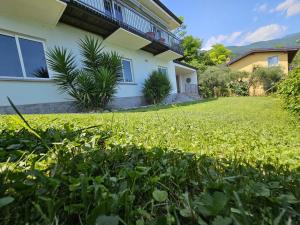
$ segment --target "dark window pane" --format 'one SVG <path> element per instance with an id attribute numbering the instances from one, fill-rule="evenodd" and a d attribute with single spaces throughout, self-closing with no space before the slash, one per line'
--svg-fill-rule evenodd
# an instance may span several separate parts
<path id="1" fill-rule="evenodd" d="M 22 72 L 20 61 L 17 48 L 16 42 L 14 37 L 3 35 L 0 34 L 0 76 L 13 77 L 23 77 Z"/>
<path id="2" fill-rule="evenodd" d="M 127 60 L 123 60 L 122 62 L 123 66 L 123 72 L 124 82 L 133 82 L 133 80 L 131 68 L 131 62 Z"/>
<path id="3" fill-rule="evenodd" d="M 45 78 L 49 78 L 49 76 L 47 68 L 43 44 L 39 42 L 28 40 L 20 38 L 19 40 L 24 64 L 27 78 L 28 77 Z"/>
<path id="4" fill-rule="evenodd" d="M 158 71 L 161 73 L 163 73 L 167 75 L 167 68 L 161 67 L 159 67 Z"/>

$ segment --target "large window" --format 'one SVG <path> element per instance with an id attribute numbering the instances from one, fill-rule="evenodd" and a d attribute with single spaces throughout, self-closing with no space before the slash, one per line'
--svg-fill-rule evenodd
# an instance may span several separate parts
<path id="1" fill-rule="evenodd" d="M 269 57 L 268 60 L 268 66 L 271 67 L 278 66 L 279 64 L 279 57 L 277 56 L 271 56 L 273 57 Z"/>
<path id="2" fill-rule="evenodd" d="M 132 63 L 132 61 L 128 59 L 122 59 L 122 73 L 121 82 L 130 83 L 134 82 L 133 81 Z"/>
<path id="3" fill-rule="evenodd" d="M 48 69 L 47 70 L 46 60 L 45 56 L 43 43 L 39 41 L 26 39 L 22 37 L 0 34 L 0 77 L 11 77 L 18 78 L 22 77 L 33 78 L 49 78 Z"/>

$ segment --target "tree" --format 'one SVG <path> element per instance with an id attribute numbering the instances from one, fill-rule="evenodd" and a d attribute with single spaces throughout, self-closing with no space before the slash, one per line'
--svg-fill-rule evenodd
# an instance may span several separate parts
<path id="1" fill-rule="evenodd" d="M 185 20 L 183 16 L 180 16 L 179 19 L 180 19 L 182 23 L 181 26 L 178 27 L 178 28 L 173 31 L 173 33 L 177 36 L 181 38 L 184 38 L 187 32 L 187 26 L 184 22 L 184 20 Z"/>
<path id="2" fill-rule="evenodd" d="M 184 37 L 182 44 L 184 49 L 184 57 L 183 57 L 186 62 L 189 62 L 197 58 L 198 58 L 200 49 L 201 49 L 202 44 L 202 40 L 198 38 L 196 38 L 191 35 Z"/>
<path id="3" fill-rule="evenodd" d="M 216 44 L 212 46 L 212 50 L 210 50 L 209 55 L 211 59 L 214 63 L 219 65 L 222 64 L 226 63 L 229 59 L 232 53 L 232 52 L 223 45 L 221 44 Z"/>

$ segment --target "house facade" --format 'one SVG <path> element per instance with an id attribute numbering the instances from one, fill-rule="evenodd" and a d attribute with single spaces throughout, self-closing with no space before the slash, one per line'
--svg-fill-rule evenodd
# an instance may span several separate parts
<path id="1" fill-rule="evenodd" d="M 249 52 L 236 59 L 235 59 L 228 63 L 228 65 L 231 69 L 239 71 L 243 71 L 251 73 L 258 67 L 270 67 L 279 66 L 283 70 L 285 74 L 287 74 L 290 68 L 289 66 L 298 52 L 299 48 L 278 48 L 274 49 L 256 49 L 252 50 Z"/>
<path id="2" fill-rule="evenodd" d="M 25 113 L 71 112 L 75 110 L 73 106 L 71 97 L 61 93 L 53 80 L 55 74 L 47 64 L 46 51 L 56 46 L 65 47 L 77 56 L 76 60 L 80 66 L 80 56 L 78 46 L 78 41 L 88 35 L 101 40 L 106 51 L 116 51 L 122 56 L 123 78 L 119 84 L 117 94 L 110 106 L 116 108 L 136 107 L 145 104 L 142 94 L 143 83 L 153 70 L 161 70 L 167 74 L 172 84 L 172 92 L 166 101 L 174 102 L 179 94 L 198 95 L 197 80 L 197 74 L 194 67 L 175 61 L 183 56 L 183 51 L 180 40 L 170 32 L 180 26 L 181 22 L 167 7 L 157 0 L 31 0 L 5 0 L 1 2 L 0 15 L 0 113 L 9 113 L 11 109 L 7 100 L 7 95 Z"/>
<path id="3" fill-rule="evenodd" d="M 288 73 L 290 69 L 290 65 L 300 48 L 278 48 L 272 49 L 254 49 L 239 57 L 231 61 L 227 65 L 233 70 L 251 73 L 259 67 L 269 68 L 272 67 L 280 67 L 285 74 L 289 74 Z M 249 96 L 263 96 L 266 94 L 262 84 L 256 84 L 249 87 Z"/>

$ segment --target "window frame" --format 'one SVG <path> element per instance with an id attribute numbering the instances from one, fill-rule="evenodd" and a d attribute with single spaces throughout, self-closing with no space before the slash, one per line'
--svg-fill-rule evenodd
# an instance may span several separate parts
<path id="1" fill-rule="evenodd" d="M 135 82 L 135 80 L 133 68 L 133 60 L 128 58 L 121 58 L 122 70 L 122 80 L 118 83 L 123 84 L 134 84 Z M 123 61 L 126 61 L 130 63 L 130 67 L 132 79 L 132 81 L 130 82 L 125 81 L 125 76 L 123 64 Z"/>
<path id="2" fill-rule="evenodd" d="M 31 81 L 29 80 L 36 81 L 47 81 L 51 80 L 51 75 L 48 67 L 46 53 L 45 49 L 46 49 L 45 41 L 41 39 L 30 37 L 23 35 L 6 31 L 0 30 L 0 35 L 2 35 L 14 38 L 16 45 L 19 59 L 22 72 L 22 76 L 20 77 L 4 76 L 0 76 L 0 80 L 22 80 Z M 26 70 L 23 57 L 19 39 L 23 39 L 31 41 L 34 41 L 42 44 L 44 56 L 45 56 L 47 70 L 48 72 L 48 78 L 40 78 L 27 76 Z"/>
<path id="3" fill-rule="evenodd" d="M 279 62 L 279 56 L 278 55 L 275 55 L 268 57 L 267 62 L 268 60 L 268 65 L 269 69 L 271 67 L 276 67 L 280 65 Z M 270 60 L 274 58 L 277 58 L 277 64 L 276 65 L 274 64 L 275 65 L 270 65 Z"/>
<path id="4" fill-rule="evenodd" d="M 158 66 L 158 71 L 162 70 L 166 70 L 166 74 L 168 77 L 168 67 L 160 66 Z"/>

